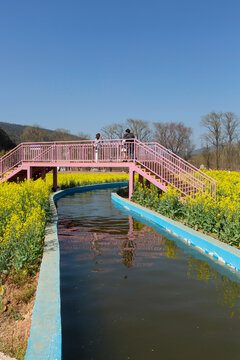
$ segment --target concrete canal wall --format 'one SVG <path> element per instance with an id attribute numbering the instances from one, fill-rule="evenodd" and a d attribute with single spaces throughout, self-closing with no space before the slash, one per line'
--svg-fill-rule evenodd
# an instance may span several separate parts
<path id="1" fill-rule="evenodd" d="M 57 192 L 51 196 L 50 201 L 52 216 L 51 222 L 47 225 L 46 229 L 45 244 L 36 296 L 33 312 L 31 330 L 26 353 L 25 360 L 60 360 L 62 356 L 61 312 L 60 283 L 60 258 L 58 236 L 58 218 L 56 208 L 54 202 L 64 196 L 75 193 L 79 193 L 99 189 L 115 188 L 125 186 L 129 183 L 124 182 L 118 183 L 92 185 L 72 188 Z"/>
<path id="2" fill-rule="evenodd" d="M 226 266 L 230 267 L 232 270 L 240 272 L 240 250 L 228 245 L 213 238 L 207 235 L 203 234 L 175 221 L 168 218 L 162 215 L 121 197 L 115 193 L 112 193 L 112 200 L 116 203 L 122 206 L 123 208 L 141 216 L 142 217 L 158 225 L 164 229 L 170 234 L 175 235 L 183 240 L 185 243 L 210 257 L 211 257 L 219 263 Z"/>
<path id="3" fill-rule="evenodd" d="M 45 245 L 35 303 L 33 313 L 31 330 L 25 359 L 28 360 L 60 360 L 62 356 L 61 312 L 60 283 L 60 260 L 58 236 L 58 220 L 56 208 L 54 202 L 64 196 L 75 193 L 79 193 L 99 189 L 115 188 L 125 186 L 129 183 L 117 183 L 93 185 L 72 188 L 57 192 L 51 196 L 52 221 L 47 225 L 46 232 Z M 134 213 L 162 227 L 170 234 L 178 236 L 187 244 L 206 254 L 216 260 L 221 264 L 227 266 L 235 270 L 240 271 L 240 251 L 219 241 L 191 229 L 159 214 L 134 203 L 119 196 L 115 193 L 112 193 L 112 200 L 126 210 Z"/>

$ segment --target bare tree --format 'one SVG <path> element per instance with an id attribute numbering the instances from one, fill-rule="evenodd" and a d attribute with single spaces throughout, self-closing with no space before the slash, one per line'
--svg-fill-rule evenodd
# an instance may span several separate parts
<path id="1" fill-rule="evenodd" d="M 77 135 L 73 135 L 69 130 L 63 128 L 59 128 L 54 131 L 53 131 L 52 135 L 52 139 L 50 140 L 59 141 L 63 141 L 80 140 L 85 140 L 90 139 L 90 136 L 81 132 Z"/>
<path id="2" fill-rule="evenodd" d="M 235 114 L 231 112 L 227 112 L 223 114 L 223 122 L 224 132 L 227 143 L 231 144 L 238 139 L 238 131 L 240 123 L 240 121 L 239 117 Z"/>
<path id="3" fill-rule="evenodd" d="M 48 135 L 45 129 L 40 128 L 42 127 L 36 126 L 26 126 L 21 136 L 21 141 L 26 142 L 41 142 L 48 141 L 49 139 Z"/>
<path id="4" fill-rule="evenodd" d="M 147 121 L 131 119 L 127 119 L 125 123 L 119 124 L 113 124 L 106 126 L 101 129 L 101 134 L 102 134 L 104 138 L 115 139 L 119 139 L 123 138 L 125 131 L 126 128 L 129 128 L 136 138 L 144 142 L 150 141 L 152 137 L 152 133 L 151 129 L 150 129 Z"/>
<path id="5" fill-rule="evenodd" d="M 153 124 L 155 128 L 154 135 L 154 140 L 170 150 L 176 154 L 184 158 L 185 159 L 189 159 L 194 149 L 194 146 L 191 139 L 192 133 L 192 128 L 184 126 L 183 122 L 175 123 L 174 122 L 168 123 L 157 122 Z"/>
<path id="6" fill-rule="evenodd" d="M 89 140 L 91 138 L 89 134 L 86 134 L 82 132 L 79 132 L 78 135 L 77 135 L 80 140 Z"/>
<path id="7" fill-rule="evenodd" d="M 220 113 L 211 112 L 211 113 L 207 115 L 202 117 L 201 124 L 201 125 L 207 129 L 207 133 L 203 134 L 203 139 L 209 143 L 207 144 L 213 145 L 215 150 L 216 164 L 216 169 L 219 169 L 220 151 L 223 145 L 224 138 L 223 127 L 223 115 L 224 114 Z"/>
<path id="8" fill-rule="evenodd" d="M 129 128 L 137 139 L 143 142 L 146 142 L 151 141 L 152 137 L 152 133 L 151 129 L 150 129 L 147 121 L 132 119 L 127 119 L 126 122 L 126 127 Z"/>
<path id="9" fill-rule="evenodd" d="M 207 140 L 206 139 L 203 145 L 202 154 L 202 155 L 206 163 L 206 168 L 209 169 L 210 167 L 210 163 L 211 155 L 210 148 L 209 144 Z"/>
<path id="10" fill-rule="evenodd" d="M 232 169 L 234 153 L 236 148 L 236 144 L 238 139 L 238 131 L 240 123 L 239 118 L 237 115 L 231 112 L 227 112 L 223 114 L 222 122 L 223 122 L 224 141 L 225 151 L 226 149 L 227 164 L 228 169 Z"/>
<path id="11" fill-rule="evenodd" d="M 74 140 L 71 135 L 70 130 L 62 128 L 57 128 L 53 133 L 53 139 L 51 140 L 58 141 L 63 141 Z M 77 137 L 76 138 L 77 140 Z"/>
<path id="12" fill-rule="evenodd" d="M 67 135 L 65 134 L 70 134 L 70 130 L 62 128 L 58 128 L 54 130 L 56 131 L 54 132 L 58 132 Z"/>
<path id="13" fill-rule="evenodd" d="M 124 125 L 120 124 L 111 124 L 106 126 L 101 129 L 101 135 L 106 139 L 122 139 L 124 134 Z"/>

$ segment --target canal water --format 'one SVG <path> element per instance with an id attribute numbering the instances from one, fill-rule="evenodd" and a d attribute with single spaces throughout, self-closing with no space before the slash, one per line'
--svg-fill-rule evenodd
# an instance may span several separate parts
<path id="1" fill-rule="evenodd" d="M 111 201 L 111 190 L 97 190 L 64 197 L 57 202 L 59 221 L 59 237 L 61 256 L 61 298 L 63 349 L 63 360 L 146 360 L 150 359 L 183 360 L 221 359 L 238 360 L 240 356 L 240 279 L 235 273 L 222 272 L 223 268 L 218 266 L 197 253 L 193 253 L 176 238 L 167 236 L 163 230 L 154 228 L 116 207 Z"/>

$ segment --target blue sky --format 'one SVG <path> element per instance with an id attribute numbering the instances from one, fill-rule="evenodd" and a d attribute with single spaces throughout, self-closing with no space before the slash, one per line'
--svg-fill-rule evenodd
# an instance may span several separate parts
<path id="1" fill-rule="evenodd" d="M 30 125 L 36 124 L 50 129 L 61 128 L 69 129 L 72 133 L 85 132 L 92 136 L 104 126 L 131 118 L 157 122 L 181 121 L 194 129 L 194 142 L 200 146 L 199 136 L 204 131 L 200 126 L 201 117 L 212 111 L 232 111 L 240 116 L 240 2 L 233 0 L 170 0 L 166 1 L 118 0 L 40 0 L 0 0 L 0 121 Z"/>

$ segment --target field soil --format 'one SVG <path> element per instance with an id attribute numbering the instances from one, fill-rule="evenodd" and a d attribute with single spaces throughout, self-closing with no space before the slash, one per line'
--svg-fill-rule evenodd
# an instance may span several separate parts
<path id="1" fill-rule="evenodd" d="M 0 360 L 15 360 L 17 359 L 8 356 L 0 352 Z"/>
<path id="2" fill-rule="evenodd" d="M 36 276 L 19 281 L 19 279 L 9 279 L 5 280 L 3 285 L 0 285 L 0 352 L 11 357 L 20 360 L 24 359 L 31 327 L 31 319 L 33 310 L 39 273 Z M 0 360 L 5 357 L 0 353 Z"/>

